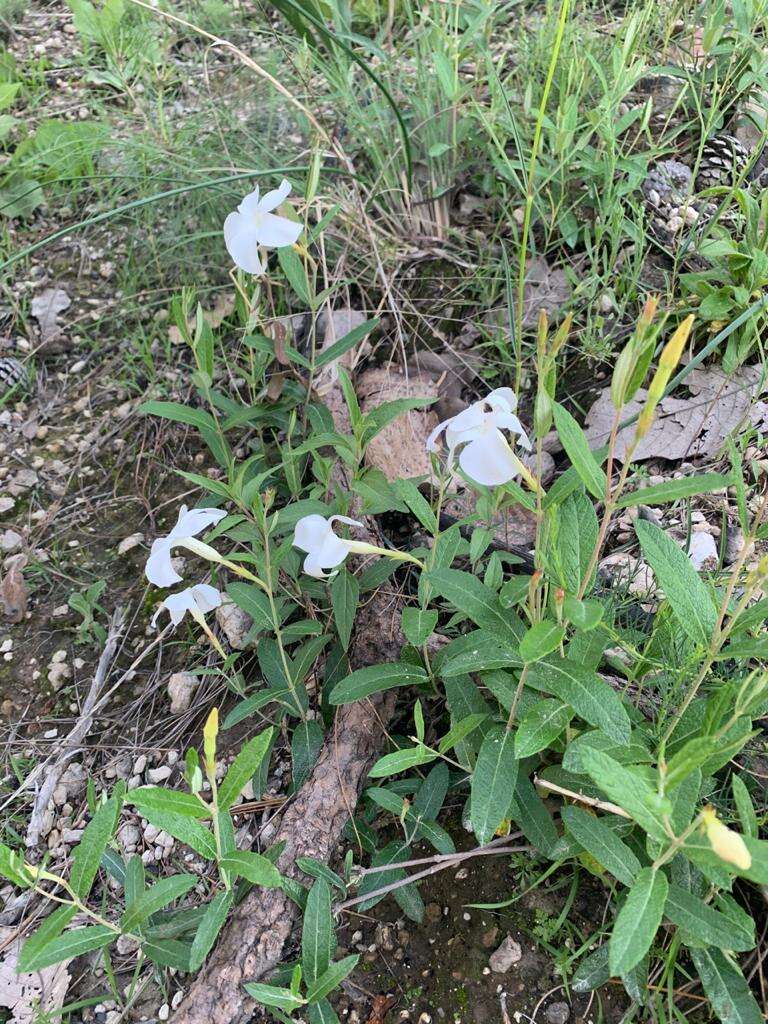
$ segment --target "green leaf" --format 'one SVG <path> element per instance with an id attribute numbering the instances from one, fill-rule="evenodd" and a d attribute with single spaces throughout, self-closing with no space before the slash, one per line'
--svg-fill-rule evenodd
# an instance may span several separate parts
<path id="1" fill-rule="evenodd" d="M 426 578 L 437 594 L 449 601 L 479 626 L 490 631 L 504 641 L 517 645 L 521 631 L 518 617 L 512 610 L 503 608 L 497 594 L 469 573 L 453 569 L 436 569 L 426 574 Z"/>
<path id="2" fill-rule="evenodd" d="M 510 815 L 519 825 L 525 836 L 533 846 L 546 856 L 554 859 L 554 850 L 558 841 L 558 835 L 551 815 L 529 779 L 521 774 L 517 778 L 513 804 Z"/>
<path id="3" fill-rule="evenodd" d="M 742 974 L 723 954 L 718 948 L 691 949 L 691 955 L 699 978 L 715 1012 L 723 1024 L 764 1024 L 763 1015 Z"/>
<path id="4" fill-rule="evenodd" d="M 758 822 L 754 806 L 746 786 L 740 775 L 734 774 L 732 778 L 732 791 L 738 814 L 744 833 L 749 837 L 758 838 Z"/>
<path id="5" fill-rule="evenodd" d="M 653 838 L 661 842 L 666 842 L 668 838 L 662 814 L 656 807 L 657 794 L 639 773 L 633 768 L 624 766 L 602 751 L 588 747 L 579 752 L 583 770 L 590 776 L 609 798 L 624 809 Z"/>
<path id="6" fill-rule="evenodd" d="M 589 492 L 596 498 L 601 500 L 605 497 L 607 486 L 606 476 L 590 448 L 585 435 L 572 415 L 560 403 L 554 403 L 554 418 L 559 438 L 574 468 Z"/>
<path id="7" fill-rule="evenodd" d="M 155 913 L 174 900 L 186 894 L 197 883 L 197 877 L 190 874 L 181 874 L 161 879 L 148 889 L 141 893 L 134 902 L 128 905 L 121 919 L 121 927 L 124 932 L 131 932 L 138 928 Z"/>
<path id="8" fill-rule="evenodd" d="M 404 662 L 398 662 L 371 666 L 354 671 L 331 690 L 328 699 L 331 705 L 347 704 L 379 692 L 397 687 L 413 685 L 427 680 L 428 676 L 423 668 Z"/>
<path id="9" fill-rule="evenodd" d="M 234 890 L 219 892 L 209 903 L 201 920 L 192 943 L 189 962 L 190 971 L 194 972 L 198 970 L 213 947 L 220 931 L 225 922 L 234 898 Z"/>
<path id="10" fill-rule="evenodd" d="M 340 1024 L 339 1019 L 329 1002 L 325 998 L 316 1002 L 307 1007 L 309 1024 Z"/>
<path id="11" fill-rule="evenodd" d="M 618 744 L 626 743 L 630 740 L 631 726 L 627 712 L 618 695 L 597 673 L 567 659 L 553 659 L 533 664 L 527 678 L 529 685 L 550 693 L 571 706 L 582 719 L 599 728 Z"/>
<path id="12" fill-rule="evenodd" d="M 329 969 L 336 945 L 331 906 L 331 893 L 329 885 L 324 879 L 318 878 L 313 884 L 308 895 L 302 930 L 301 946 L 302 950 L 302 969 L 309 987 Z"/>
<path id="13" fill-rule="evenodd" d="M 585 850 L 590 854 L 612 875 L 625 885 L 632 886 L 641 868 L 641 863 L 632 851 L 603 820 L 579 808 L 572 806 L 565 806 L 561 812 L 561 817 L 568 830 Z"/>
<path id="14" fill-rule="evenodd" d="M 515 754 L 520 759 L 531 756 L 546 748 L 564 731 L 572 717 L 572 711 L 568 705 L 553 699 L 545 699 L 537 702 L 524 716 L 519 723 L 515 739 Z"/>
<path id="15" fill-rule="evenodd" d="M 714 909 L 692 893 L 674 883 L 670 883 L 664 913 L 673 923 L 698 940 L 708 945 L 735 951 L 747 951 L 755 946 L 754 925 L 750 918 L 751 931 L 738 926 L 742 919 L 738 921 Z"/>
<path id="16" fill-rule="evenodd" d="M 292 778 L 294 790 L 298 790 L 309 776 L 322 746 L 324 735 L 321 724 L 316 720 L 307 719 L 299 722 L 295 727 L 291 740 L 292 764 Z"/>
<path id="17" fill-rule="evenodd" d="M 377 327 L 381 321 L 375 318 L 358 325 L 337 341 L 317 354 L 315 362 L 315 369 L 318 370 L 338 359 L 357 344 Z"/>
<path id="18" fill-rule="evenodd" d="M 578 628 L 585 631 L 589 631 L 595 628 L 603 618 L 604 610 L 603 606 L 596 600 L 579 600 L 567 593 L 563 602 L 563 611 L 566 618 Z"/>
<path id="19" fill-rule="evenodd" d="M 24 888 L 28 888 L 34 883 L 24 870 L 24 857 L 20 852 L 12 849 L 4 844 L 0 843 L 0 875 L 10 881 L 15 885 Z"/>
<path id="20" fill-rule="evenodd" d="M 140 811 L 145 818 L 157 828 L 162 829 L 199 853 L 208 860 L 215 860 L 217 856 L 215 840 L 213 833 L 198 821 L 185 815 L 144 808 Z"/>
<path id="21" fill-rule="evenodd" d="M 638 520 L 634 526 L 644 555 L 654 572 L 657 581 L 664 591 L 672 611 L 680 626 L 693 641 L 706 647 L 711 641 L 717 619 L 717 610 L 711 594 L 706 585 L 693 567 L 689 558 L 665 532 L 650 522 Z"/>
<path id="22" fill-rule="evenodd" d="M 71 888 L 81 898 L 87 897 L 93 884 L 104 852 L 116 829 L 123 797 L 117 793 L 98 808 L 84 831 L 80 842 L 73 854 L 69 880 Z"/>
<path id="23" fill-rule="evenodd" d="M 78 908 L 73 905 L 63 905 L 54 910 L 43 922 L 40 926 L 23 944 L 17 963 L 17 971 L 22 972 L 28 972 L 38 969 L 38 958 L 45 955 L 46 948 L 52 941 L 60 936 L 66 926 L 76 914 Z"/>
<path id="24" fill-rule="evenodd" d="M 4 82 L 0 84 L 0 111 L 11 105 L 21 86 L 21 82 Z"/>
<path id="25" fill-rule="evenodd" d="M 237 800 L 244 787 L 260 767 L 265 756 L 270 747 L 273 732 L 273 728 L 268 728 L 249 740 L 240 751 L 228 771 L 218 790 L 218 805 L 220 809 L 229 809 Z"/>
<path id="26" fill-rule="evenodd" d="M 321 1000 L 340 984 L 352 971 L 359 961 L 359 953 L 348 956 L 337 962 L 330 965 L 323 975 L 314 983 L 309 985 L 307 991 L 307 1001 L 311 1003 Z"/>
<path id="27" fill-rule="evenodd" d="M 579 965 L 572 978 L 571 985 L 574 992 L 581 993 L 590 992 L 606 983 L 611 978 L 611 972 L 608 965 L 609 955 L 608 943 L 604 943 L 585 958 Z"/>
<path id="28" fill-rule="evenodd" d="M 616 503 L 616 508 L 626 508 L 637 504 L 648 505 L 664 504 L 699 494 L 709 493 L 730 487 L 734 482 L 733 474 L 706 473 L 678 479 L 670 479 L 656 485 L 652 485 L 621 496 Z"/>
<path id="29" fill-rule="evenodd" d="M 685 743 L 669 760 L 666 766 L 666 773 L 664 779 L 664 791 L 668 793 L 682 782 L 691 773 L 702 767 L 713 754 L 717 752 L 718 743 L 712 736 L 700 736 L 692 739 Z"/>
<path id="30" fill-rule="evenodd" d="M 557 649 L 560 645 L 565 636 L 565 628 L 550 620 L 543 620 L 528 628 L 520 641 L 519 654 L 524 663 L 532 663 L 540 660 Z"/>
<path id="31" fill-rule="evenodd" d="M 227 583 L 226 591 L 237 606 L 253 619 L 254 627 L 259 630 L 273 630 L 274 626 L 269 600 L 264 592 L 257 585 L 240 580 Z"/>
<path id="32" fill-rule="evenodd" d="M 370 770 L 369 777 L 376 778 L 388 777 L 416 766 L 428 763 L 434 760 L 438 755 L 423 746 L 412 747 L 395 751 L 380 758 Z"/>
<path id="33" fill-rule="evenodd" d="M 227 854 L 220 862 L 220 867 L 225 871 L 233 875 L 242 877 L 253 884 L 270 888 L 280 888 L 282 884 L 282 878 L 277 868 L 267 857 L 251 851 L 243 850 L 236 850 Z"/>
<path id="34" fill-rule="evenodd" d="M 648 867 L 640 870 L 615 921 L 609 944 L 609 966 L 611 975 L 623 975 L 639 963 L 648 951 L 661 922 L 668 891 L 668 881 L 662 871 Z"/>
<path id="35" fill-rule="evenodd" d="M 489 717 L 484 713 L 476 713 L 469 715 L 457 722 L 441 740 L 438 747 L 438 751 L 442 754 L 451 749 L 469 735 L 483 722 Z"/>
<path id="36" fill-rule="evenodd" d="M 96 949 L 102 948 L 118 938 L 118 931 L 103 925 L 96 925 L 78 928 L 68 931 L 46 944 L 29 963 L 28 970 L 38 971 L 64 960 L 68 960 Z"/>
<path id="37" fill-rule="evenodd" d="M 481 745 L 471 783 L 471 819 L 476 839 L 481 846 L 489 842 L 506 817 L 517 777 L 519 763 L 514 754 L 514 733 L 499 725 L 494 725 L 487 733 Z"/>
<path id="38" fill-rule="evenodd" d="M 342 567 L 338 572 L 330 585 L 333 613 L 339 637 L 345 650 L 348 648 L 359 599 L 360 589 L 358 579 Z"/>
<path id="39" fill-rule="evenodd" d="M 438 621 L 438 611 L 413 607 L 404 607 L 402 614 L 402 628 L 408 642 L 417 647 L 421 647 L 433 632 Z"/>
<path id="40" fill-rule="evenodd" d="M 307 270 L 299 255 L 291 246 L 283 246 L 278 249 L 278 262 L 289 284 L 304 306 L 313 308 L 313 301 L 310 290 L 311 286 L 308 280 Z"/>
<path id="41" fill-rule="evenodd" d="M 141 404 L 137 411 L 144 414 L 157 416 L 192 426 L 201 431 L 217 431 L 217 425 L 211 414 L 201 409 L 191 407 L 174 402 L 152 400 Z"/>
<path id="42" fill-rule="evenodd" d="M 155 786 L 144 786 L 130 791 L 126 796 L 126 802 L 131 803 L 142 813 L 156 811 L 172 813 L 174 815 L 200 819 L 210 817 L 210 809 L 199 799 L 195 795 Z"/>
<path id="43" fill-rule="evenodd" d="M 294 994 L 288 989 L 261 983 L 245 983 L 244 988 L 255 1001 L 263 1005 L 290 1012 L 304 1005 L 307 1001 Z M 281 249 L 277 252 L 285 251 Z"/>
<path id="44" fill-rule="evenodd" d="M 598 536 L 599 526 L 593 503 L 583 492 L 579 491 L 567 496 L 562 503 L 549 509 L 546 514 L 542 548 L 546 567 L 568 594 L 577 594 L 589 567 Z"/>

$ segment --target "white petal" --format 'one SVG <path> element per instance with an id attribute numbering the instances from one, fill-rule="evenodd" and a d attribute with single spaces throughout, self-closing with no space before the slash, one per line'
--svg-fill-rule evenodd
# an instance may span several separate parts
<path id="1" fill-rule="evenodd" d="M 294 244 L 303 230 L 303 225 L 278 215 L 270 213 L 266 213 L 261 216 L 255 233 L 259 243 L 264 246 L 275 247 L 282 247 Z"/>
<path id="2" fill-rule="evenodd" d="M 174 625 L 178 625 L 183 619 L 187 611 L 191 611 L 195 607 L 195 603 L 192 588 L 188 588 L 168 596 L 163 603 L 164 607 L 168 610 L 171 620 Z"/>
<path id="3" fill-rule="evenodd" d="M 320 547 L 312 551 L 312 556 L 316 561 L 318 565 L 325 569 L 335 568 L 343 563 L 349 553 L 349 549 L 345 541 L 337 537 L 331 532 Z"/>
<path id="4" fill-rule="evenodd" d="M 191 590 L 195 603 L 202 613 L 204 614 L 218 607 L 222 604 L 222 595 L 218 589 L 208 584 L 197 584 L 192 587 Z"/>
<path id="5" fill-rule="evenodd" d="M 505 483 L 517 476 L 517 467 L 507 444 L 499 431 L 491 431 L 481 440 L 474 440 L 463 448 L 459 457 L 460 466 L 471 479 L 484 486 L 493 486 Z"/>
<path id="6" fill-rule="evenodd" d="M 284 178 L 277 189 L 271 191 L 265 194 L 259 205 L 260 211 L 264 213 L 272 212 L 275 209 L 287 198 L 291 191 L 291 185 L 289 181 Z"/>
<path id="7" fill-rule="evenodd" d="M 466 431 L 473 431 L 480 427 L 484 424 L 487 415 L 482 407 L 482 402 L 474 403 L 463 410 L 452 418 L 447 425 L 447 431 L 455 435 L 460 434 Z"/>
<path id="8" fill-rule="evenodd" d="M 324 579 L 328 577 L 313 554 L 308 554 L 303 564 L 303 572 L 315 578 Z"/>
<path id="9" fill-rule="evenodd" d="M 227 217 L 224 224 L 224 238 L 227 250 L 237 266 L 248 273 L 259 275 L 263 273 L 263 266 L 258 254 L 258 239 L 254 224 L 239 213 L 230 213 Z"/>
<path id="10" fill-rule="evenodd" d="M 482 439 L 488 434 L 487 417 L 490 414 L 484 414 L 482 422 L 474 427 L 467 427 L 461 430 L 455 430 L 453 425 L 449 426 L 446 431 L 446 441 L 450 450 L 454 449 L 460 444 Z"/>
<path id="11" fill-rule="evenodd" d="M 293 545 L 303 551 L 308 552 L 313 552 L 321 546 L 326 538 L 331 532 L 331 523 L 320 514 L 310 514 L 300 519 L 296 524 L 294 534 Z"/>
<path id="12" fill-rule="evenodd" d="M 504 412 L 513 412 L 517 406 L 517 398 L 513 390 L 507 387 L 504 387 L 496 389 L 489 393 L 485 400 L 490 406 L 494 410 L 498 409 Z"/>
<path id="13" fill-rule="evenodd" d="M 497 428 L 510 430 L 518 436 L 517 440 L 522 446 L 529 450 L 531 449 L 531 444 L 519 420 L 514 414 L 508 413 L 492 413 L 493 422 Z"/>
<path id="14" fill-rule="evenodd" d="M 255 189 L 250 193 L 245 196 L 238 206 L 238 212 L 247 215 L 249 218 L 260 209 L 261 204 L 260 195 L 260 189 L 257 184 Z"/>
<path id="15" fill-rule="evenodd" d="M 159 587 L 168 587 L 182 581 L 182 577 L 173 569 L 171 562 L 171 545 L 166 537 L 154 541 L 145 566 L 145 574 L 149 581 Z"/>
<path id="16" fill-rule="evenodd" d="M 441 432 L 451 424 L 453 418 L 450 418 L 438 424 L 429 435 L 426 442 L 426 448 L 428 452 L 435 452 L 437 449 L 436 441 Z"/>
<path id="17" fill-rule="evenodd" d="M 225 510 L 210 508 L 201 508 L 188 510 L 183 505 L 177 523 L 168 535 L 168 540 L 173 540 L 177 538 L 184 538 L 193 537 L 204 531 L 210 526 L 217 523 L 228 515 Z"/>
<path id="18" fill-rule="evenodd" d="M 332 515 L 328 521 L 330 525 L 337 521 L 342 522 L 348 525 L 363 527 L 363 523 L 361 522 L 342 515 Z"/>

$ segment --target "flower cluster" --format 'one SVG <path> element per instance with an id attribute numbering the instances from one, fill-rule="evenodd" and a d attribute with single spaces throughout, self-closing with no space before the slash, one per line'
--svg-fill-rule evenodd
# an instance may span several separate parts
<path id="1" fill-rule="evenodd" d="M 197 539 L 197 535 L 223 519 L 227 513 L 223 510 L 210 508 L 188 510 L 187 505 L 182 505 L 175 525 L 167 535 L 154 541 L 145 566 L 145 574 L 150 582 L 159 587 L 168 587 L 184 580 L 172 566 L 172 549 L 182 547 L 211 561 L 222 561 L 215 549 Z M 179 625 L 187 611 L 209 633 L 204 617 L 206 613 L 220 606 L 222 602 L 222 595 L 216 588 L 208 584 L 196 584 L 169 595 L 159 606 L 152 620 L 154 626 L 161 611 L 168 610 L 173 625 Z"/>

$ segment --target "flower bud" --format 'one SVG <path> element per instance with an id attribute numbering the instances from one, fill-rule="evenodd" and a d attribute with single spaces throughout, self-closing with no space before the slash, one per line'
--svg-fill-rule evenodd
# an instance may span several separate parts
<path id="1" fill-rule="evenodd" d="M 553 419 L 553 407 L 551 398 L 544 388 L 540 388 L 536 397 L 534 409 L 534 431 L 537 437 L 544 437 L 549 431 L 552 425 Z"/>
<path id="2" fill-rule="evenodd" d="M 708 806 L 702 812 L 702 817 L 704 828 L 713 850 L 721 859 L 734 865 L 741 870 L 748 870 L 752 863 L 752 858 L 741 835 L 727 827 L 718 819 L 714 808 Z"/>
<path id="3" fill-rule="evenodd" d="M 619 355 L 612 376 L 610 393 L 613 406 L 617 410 L 622 409 L 626 403 L 629 384 L 636 362 L 636 347 L 635 340 L 631 339 Z"/>
<path id="4" fill-rule="evenodd" d="M 652 423 L 656 407 L 663 396 L 668 382 L 679 362 L 685 345 L 688 339 L 694 319 L 693 315 L 689 315 L 678 327 L 671 338 L 662 351 L 659 361 L 659 365 L 649 388 L 646 403 L 639 417 L 635 436 L 639 439 L 646 435 Z"/>
<path id="5" fill-rule="evenodd" d="M 216 741 L 219 726 L 218 717 L 218 710 L 215 706 L 211 711 L 206 721 L 203 731 L 203 743 L 204 755 L 209 776 L 213 774 L 215 767 Z"/>

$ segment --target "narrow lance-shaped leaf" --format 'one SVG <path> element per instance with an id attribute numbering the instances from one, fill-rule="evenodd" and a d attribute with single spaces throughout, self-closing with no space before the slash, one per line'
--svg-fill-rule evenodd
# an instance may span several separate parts
<path id="1" fill-rule="evenodd" d="M 668 880 L 662 871 L 648 866 L 639 872 L 615 921 L 609 944 L 609 967 L 612 975 L 622 975 L 628 972 L 645 956 L 651 945 L 661 922 L 668 892 Z"/>
<path id="2" fill-rule="evenodd" d="M 481 745 L 471 783 L 471 820 L 478 843 L 483 846 L 490 841 L 505 818 L 510 806 L 518 771 L 518 763 L 514 751 L 514 733 L 497 724 L 489 730 Z"/>

